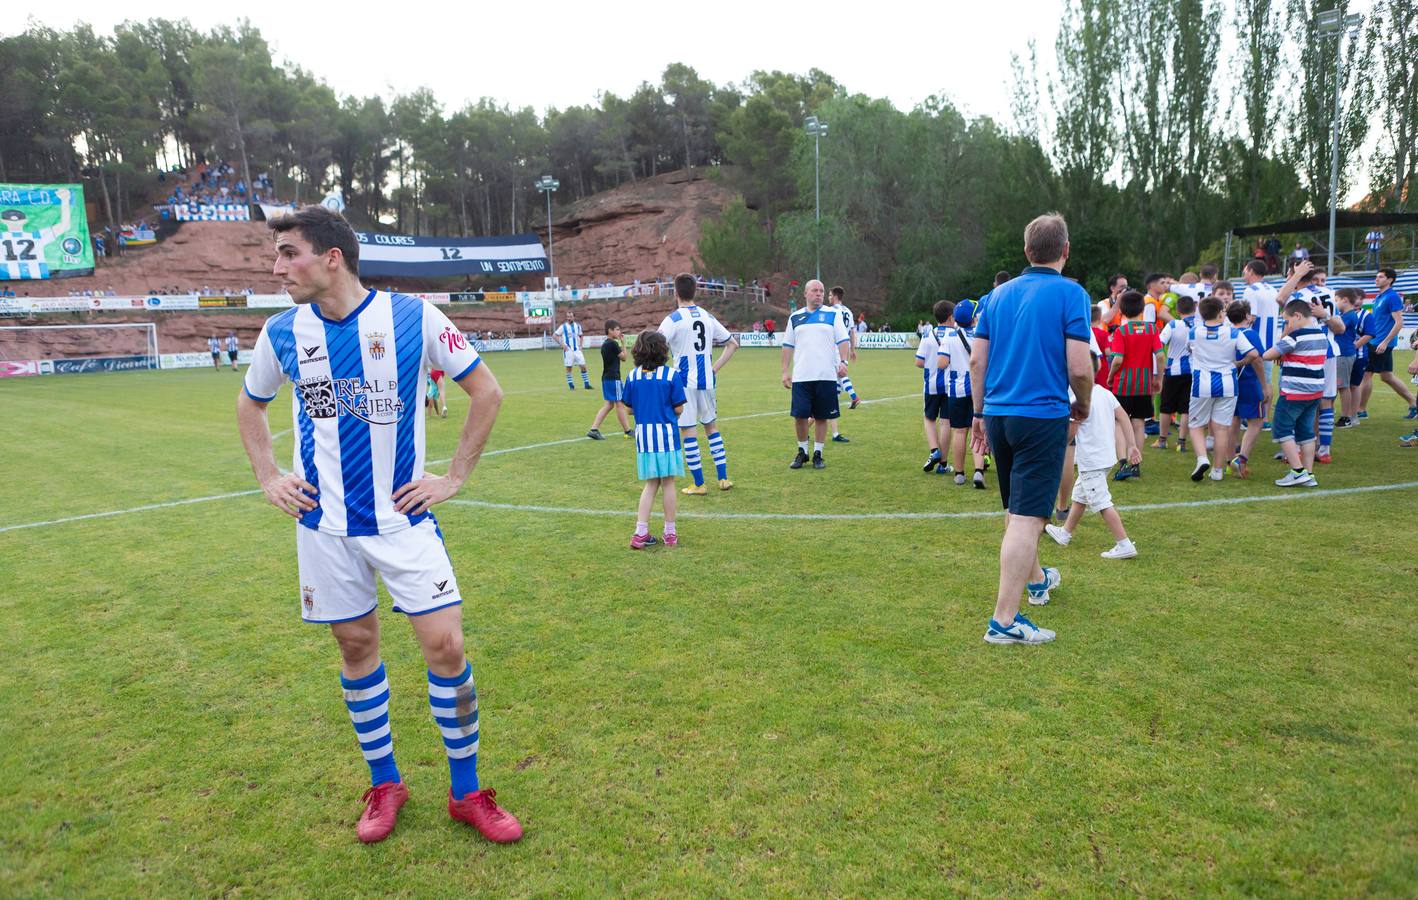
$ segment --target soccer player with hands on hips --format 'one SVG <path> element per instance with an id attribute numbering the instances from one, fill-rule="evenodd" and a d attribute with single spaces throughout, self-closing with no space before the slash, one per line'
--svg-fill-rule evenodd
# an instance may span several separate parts
<path id="1" fill-rule="evenodd" d="M 277 246 L 274 272 L 296 304 L 265 322 L 236 404 L 239 432 L 267 501 L 294 519 L 299 578 L 298 604 L 304 621 L 329 625 L 342 657 L 340 685 L 360 750 L 370 769 L 371 783 L 355 833 L 365 843 L 387 838 L 409 793 L 395 760 L 389 711 L 390 683 L 381 659 L 375 578 L 378 574 L 392 598 L 394 610 L 407 616 L 426 662 L 429 705 L 445 749 L 450 774 L 449 813 L 499 844 L 520 839 L 522 827 L 478 781 L 479 715 L 476 690 L 464 649 L 459 585 L 431 507 L 456 495 L 473 471 L 502 404 L 502 388 L 474 349 L 441 311 L 422 299 L 363 288 L 358 277 L 358 241 L 344 217 L 322 206 L 309 206 L 269 222 Z M 430 367 L 444 369 L 469 396 L 470 408 L 446 475 L 425 472 L 423 386 Z M 282 383 L 293 383 L 296 445 L 291 473 L 277 469 L 266 411 Z"/>

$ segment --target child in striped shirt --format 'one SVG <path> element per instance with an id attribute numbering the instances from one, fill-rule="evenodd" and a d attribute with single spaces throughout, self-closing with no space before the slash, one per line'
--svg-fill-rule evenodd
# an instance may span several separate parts
<path id="1" fill-rule="evenodd" d="M 631 549 L 639 550 L 659 543 L 649 532 L 649 522 L 656 493 L 661 492 L 664 517 L 663 545 L 673 547 L 678 544 L 675 520 L 677 505 L 675 478 L 683 473 L 678 417 L 686 402 L 685 386 L 679 374 L 667 364 L 670 357 L 669 345 L 664 335 L 655 330 L 639 334 L 632 352 L 636 366 L 625 381 L 622 398 L 636 421 L 637 476 L 645 482 L 638 505 L 636 529 L 630 543 Z"/>
<path id="2" fill-rule="evenodd" d="M 1281 361 L 1280 397 L 1276 404 L 1272 426 L 1272 437 L 1279 444 L 1290 471 L 1275 482 L 1279 486 L 1319 486 L 1312 473 L 1316 448 L 1315 423 L 1320 400 L 1324 391 L 1324 367 L 1329 345 L 1327 334 L 1315 321 L 1310 304 L 1303 299 L 1291 299 L 1284 307 L 1285 332 L 1264 355 L 1264 359 Z"/>
<path id="3" fill-rule="evenodd" d="M 1145 321 L 1148 305 L 1139 291 L 1126 291 L 1119 300 L 1119 308 L 1124 320 L 1110 338 L 1110 388 L 1131 420 L 1136 444 L 1142 446 L 1145 439 L 1144 422 L 1155 414 L 1153 396 L 1161 390 L 1161 374 L 1164 368 L 1163 348 L 1154 322 Z M 1115 481 L 1140 476 L 1140 465 L 1123 463 L 1113 477 Z"/>

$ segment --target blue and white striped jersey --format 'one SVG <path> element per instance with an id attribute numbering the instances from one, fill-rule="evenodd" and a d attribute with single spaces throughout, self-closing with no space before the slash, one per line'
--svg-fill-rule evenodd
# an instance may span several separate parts
<path id="1" fill-rule="evenodd" d="M 945 326 L 936 325 L 928 329 L 919 342 L 915 356 L 923 362 L 923 393 L 928 396 L 946 394 L 946 370 L 937 367 L 938 359 L 947 355 L 941 346 L 941 338 L 946 330 Z"/>
<path id="2" fill-rule="evenodd" d="M 423 299 L 371 290 L 360 307 L 340 321 L 326 320 L 314 304 L 302 304 L 268 319 L 255 345 L 252 362 L 245 377 L 245 392 L 259 402 L 269 402 L 287 379 L 295 385 L 294 428 L 297 438 L 292 470 L 317 488 L 318 507 L 301 517 L 300 524 L 336 536 L 362 536 L 397 532 L 430 517 L 429 513 L 412 516 L 395 512 L 392 499 L 394 489 L 424 476 L 425 449 L 423 388 L 428 368 L 438 368 L 460 381 L 481 362 L 478 354 L 444 314 Z"/>
<path id="3" fill-rule="evenodd" d="M 948 368 L 945 372 L 945 394 L 952 398 L 962 398 L 971 396 L 971 386 L 969 370 L 970 351 L 967 347 L 968 336 L 964 336 L 960 327 L 952 326 L 946 329 L 946 333 L 940 343 L 940 352 L 949 357 Z"/>
<path id="4" fill-rule="evenodd" d="M 229 335 L 225 342 L 226 348 L 229 352 L 238 350 L 239 348 L 238 338 L 234 335 Z"/>
<path id="5" fill-rule="evenodd" d="M 1191 396 L 1200 398 L 1237 396 L 1239 380 L 1236 362 L 1255 350 L 1244 331 L 1226 322 L 1217 325 L 1197 324 L 1188 330 L 1189 349 L 1192 365 L 1192 385 Z"/>
<path id="6" fill-rule="evenodd" d="M 855 327 L 855 321 L 854 316 L 850 309 L 841 303 L 830 305 L 830 308 L 836 310 L 842 316 L 844 324 L 850 333 Z"/>
<path id="7" fill-rule="evenodd" d="M 576 322 L 565 322 L 557 328 L 556 333 L 565 346 L 567 351 L 577 351 L 582 350 L 582 329 L 580 324 Z"/>
<path id="8" fill-rule="evenodd" d="M 687 306 L 672 311 L 660 324 L 658 330 L 668 341 L 673 359 L 687 389 L 700 390 L 713 390 L 716 385 L 716 377 L 712 367 L 712 347 L 727 343 L 731 338 L 730 332 L 710 313 L 696 306 Z"/>
<path id="9" fill-rule="evenodd" d="M 1191 330 L 1197 323 L 1195 315 L 1169 321 L 1163 328 L 1159 337 L 1166 351 L 1167 361 L 1166 373 L 1175 376 L 1190 375 L 1192 370 L 1188 344 Z"/>
<path id="10" fill-rule="evenodd" d="M 1247 302 L 1251 312 L 1256 318 L 1253 328 L 1260 336 L 1264 346 L 1256 348 L 1262 353 L 1274 346 L 1275 341 L 1283 331 L 1283 319 L 1277 299 L 1277 288 L 1262 282 L 1256 282 L 1245 286 L 1239 298 Z"/>
<path id="11" fill-rule="evenodd" d="M 627 376 L 623 389 L 623 400 L 630 408 L 636 422 L 635 429 L 637 452 L 672 452 L 681 450 L 679 425 L 674 407 L 686 403 L 685 388 L 676 370 L 666 365 L 648 371 L 637 366 Z"/>

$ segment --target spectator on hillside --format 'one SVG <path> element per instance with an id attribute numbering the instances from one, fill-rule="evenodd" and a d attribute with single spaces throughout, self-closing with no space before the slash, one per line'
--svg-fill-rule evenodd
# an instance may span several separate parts
<path id="1" fill-rule="evenodd" d="M 1266 240 L 1264 245 L 1265 249 L 1265 259 L 1267 266 L 1268 272 L 1278 272 L 1280 269 L 1280 261 L 1281 243 L 1275 235 L 1271 235 Z"/>
<path id="2" fill-rule="evenodd" d="M 1365 241 L 1367 250 L 1366 259 L 1366 268 L 1378 268 L 1380 261 L 1381 250 L 1385 239 L 1384 231 L 1376 227 L 1366 234 Z"/>
<path id="3" fill-rule="evenodd" d="M 1309 251 L 1303 246 L 1302 242 L 1297 241 L 1294 249 L 1289 256 L 1287 260 L 1287 276 L 1299 262 L 1309 259 Z"/>

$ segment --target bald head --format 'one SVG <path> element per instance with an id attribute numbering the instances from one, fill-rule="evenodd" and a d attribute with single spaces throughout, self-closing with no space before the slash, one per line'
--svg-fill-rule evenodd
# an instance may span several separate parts
<path id="1" fill-rule="evenodd" d="M 821 306 L 823 302 L 825 294 L 825 288 L 822 281 L 814 279 L 807 282 L 804 288 L 804 296 L 809 309 L 815 309 Z"/>

